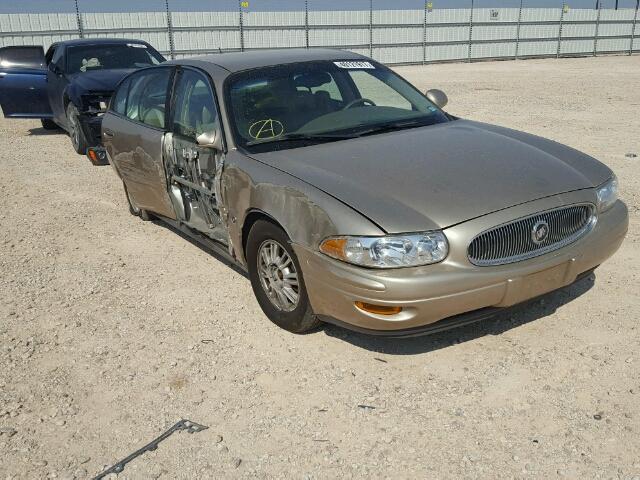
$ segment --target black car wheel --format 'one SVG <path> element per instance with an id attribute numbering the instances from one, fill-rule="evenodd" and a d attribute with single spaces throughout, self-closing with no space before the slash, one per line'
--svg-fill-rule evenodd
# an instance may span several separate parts
<path id="1" fill-rule="evenodd" d="M 42 127 L 46 130 L 55 130 L 59 128 L 57 124 L 52 120 L 48 119 L 41 119 L 41 121 Z"/>
<path id="2" fill-rule="evenodd" d="M 80 124 L 78 111 L 76 106 L 71 103 L 68 104 L 66 112 L 68 124 L 68 132 L 74 149 L 78 154 L 85 155 L 88 148 L 88 145 L 84 133 Z"/>
<path id="3" fill-rule="evenodd" d="M 249 274 L 254 293 L 262 310 L 271 321 L 282 328 L 294 333 L 304 333 L 314 329 L 321 323 L 314 315 L 310 306 L 301 269 L 294 251 L 286 234 L 281 228 L 266 220 L 258 220 L 252 227 L 248 236 L 246 248 Z"/>

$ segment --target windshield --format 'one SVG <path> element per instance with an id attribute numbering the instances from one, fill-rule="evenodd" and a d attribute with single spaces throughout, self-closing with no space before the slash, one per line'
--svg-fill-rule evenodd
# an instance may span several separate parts
<path id="1" fill-rule="evenodd" d="M 97 70 L 118 69 L 125 69 L 140 68 L 159 64 L 165 60 L 158 52 L 146 45 L 137 43 L 123 43 L 121 44 L 102 44 L 75 46 L 68 47 L 66 62 L 66 72 L 70 74 Z"/>
<path id="2" fill-rule="evenodd" d="M 233 75 L 227 80 L 226 89 L 231 115 L 231 121 L 238 145 L 252 152 L 260 152 L 298 147 L 316 143 L 334 141 L 393 130 L 429 125 L 448 121 L 447 116 L 406 81 L 387 68 L 374 62 L 364 61 L 315 61 L 254 69 Z"/>

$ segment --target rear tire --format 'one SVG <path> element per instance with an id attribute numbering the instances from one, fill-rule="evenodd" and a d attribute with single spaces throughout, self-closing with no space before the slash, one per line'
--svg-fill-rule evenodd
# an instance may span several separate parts
<path id="1" fill-rule="evenodd" d="M 49 119 L 41 119 L 42 128 L 46 130 L 56 130 L 59 128 L 58 126 L 53 120 Z"/>
<path id="2" fill-rule="evenodd" d="M 66 110 L 68 126 L 68 131 L 72 145 L 77 154 L 86 155 L 88 145 L 84 133 L 80 124 L 78 111 L 76 107 L 73 103 L 69 103 Z"/>
<path id="3" fill-rule="evenodd" d="M 310 331 L 318 327 L 321 323 L 314 315 L 309 302 L 301 269 L 298 260 L 286 234 L 281 228 L 266 220 L 258 220 L 252 227 L 249 233 L 246 247 L 249 275 L 254 293 L 262 310 L 271 321 L 283 329 L 298 334 Z"/>

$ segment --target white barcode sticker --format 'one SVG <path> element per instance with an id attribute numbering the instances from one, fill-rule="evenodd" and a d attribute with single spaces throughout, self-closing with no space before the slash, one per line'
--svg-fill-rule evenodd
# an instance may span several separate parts
<path id="1" fill-rule="evenodd" d="M 365 61 L 338 61 L 333 63 L 340 68 L 347 69 L 375 69 L 375 66 L 369 62 Z"/>

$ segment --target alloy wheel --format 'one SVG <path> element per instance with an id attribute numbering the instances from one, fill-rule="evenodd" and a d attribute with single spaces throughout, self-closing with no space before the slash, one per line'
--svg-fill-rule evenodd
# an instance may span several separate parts
<path id="1" fill-rule="evenodd" d="M 283 246 L 274 240 L 270 239 L 264 241 L 259 248 L 257 258 L 257 268 L 260 281 L 262 287 L 270 301 L 278 310 L 289 312 L 294 310 L 298 306 L 300 295 L 298 273 L 292 259 Z"/>

